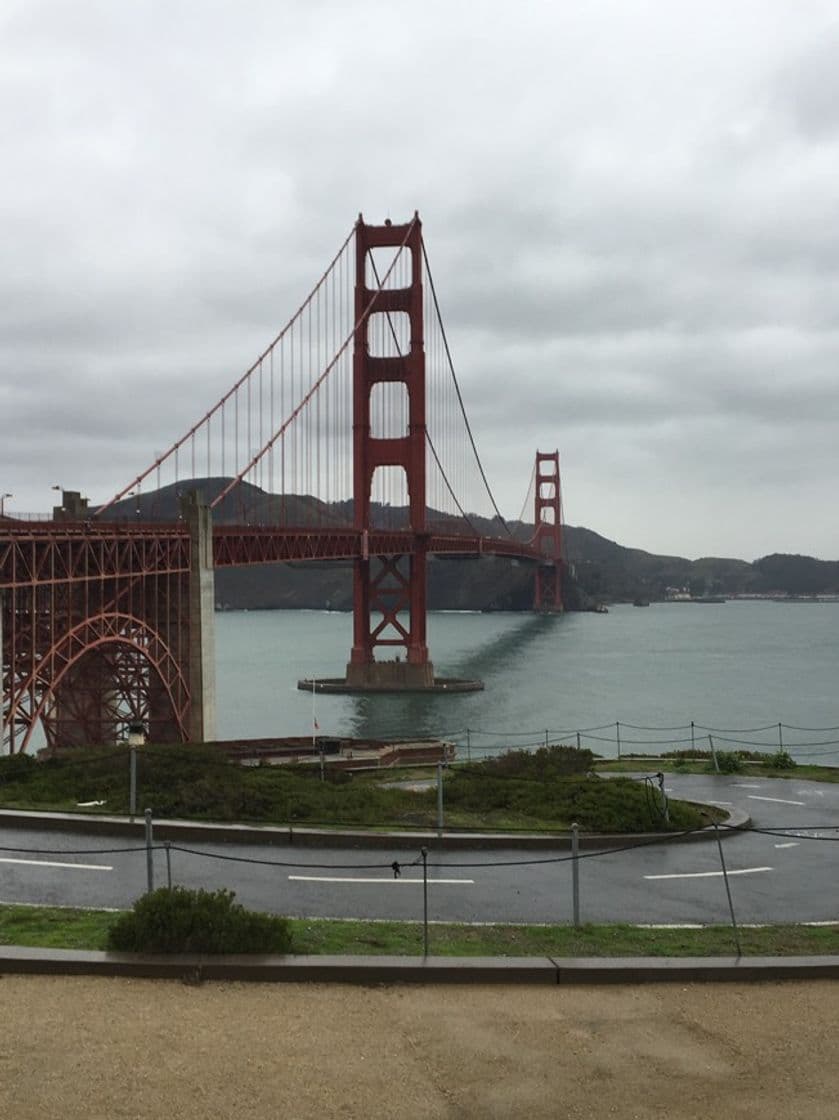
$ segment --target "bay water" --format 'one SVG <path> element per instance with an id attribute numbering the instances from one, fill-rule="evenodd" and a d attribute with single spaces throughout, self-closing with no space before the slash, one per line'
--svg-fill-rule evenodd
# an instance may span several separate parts
<path id="1" fill-rule="evenodd" d="M 839 603 L 731 601 L 721 604 L 659 603 L 643 608 L 616 604 L 605 614 L 532 615 L 516 613 L 435 612 L 428 619 L 429 646 L 437 676 L 482 678 L 485 691 L 467 694 L 313 695 L 296 689 L 298 678 L 342 677 L 352 640 L 352 616 L 347 613 L 312 611 L 221 612 L 216 615 L 217 671 L 217 732 L 220 739 L 312 734 L 315 721 L 320 733 L 364 737 L 447 737 L 458 742 L 460 759 L 510 747 L 577 741 L 605 757 L 631 752 L 650 753 L 692 745 L 707 748 L 710 732 L 718 749 L 774 750 L 781 744 L 798 760 L 839 764 Z"/>

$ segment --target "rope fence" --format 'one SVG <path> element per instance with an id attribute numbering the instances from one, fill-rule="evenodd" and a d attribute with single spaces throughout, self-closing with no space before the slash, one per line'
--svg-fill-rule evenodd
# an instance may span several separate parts
<path id="1" fill-rule="evenodd" d="M 710 736 L 727 750 L 753 750 L 764 753 L 786 752 L 795 759 L 839 757 L 839 725 L 809 727 L 778 722 L 754 727 L 734 728 L 718 728 L 693 721 L 680 725 L 639 725 L 622 721 L 581 728 L 516 730 L 500 730 L 469 727 L 446 733 L 443 737 L 456 743 L 461 756 L 468 760 L 492 756 L 509 749 L 532 750 L 560 745 L 569 745 L 591 749 L 594 753 L 619 759 L 628 754 L 654 755 L 659 751 L 668 752 L 680 750 L 715 751 Z"/>

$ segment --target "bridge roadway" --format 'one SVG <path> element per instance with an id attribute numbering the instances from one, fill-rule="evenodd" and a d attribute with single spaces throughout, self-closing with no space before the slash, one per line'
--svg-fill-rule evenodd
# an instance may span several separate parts
<path id="1" fill-rule="evenodd" d="M 723 845 L 738 922 L 839 921 L 839 901 L 836 897 L 837 865 L 839 831 L 839 786 L 795 780 L 769 780 L 738 776 L 666 776 L 671 795 L 734 804 L 746 808 L 758 828 L 795 827 L 790 835 L 747 833 L 728 836 Z M 422 918 L 423 894 L 417 848 L 387 850 L 339 847 L 263 846 L 185 840 L 171 855 L 174 883 L 196 887 L 234 889 L 243 905 L 292 916 L 418 920 Z M 586 855 L 580 862 L 581 920 L 644 923 L 726 923 L 729 919 L 717 845 L 709 840 L 690 843 L 662 843 L 618 854 Z M 114 851 L 132 846 L 127 838 L 0 826 L 0 902 L 125 908 L 146 888 L 146 850 Z M 554 849 L 513 849 L 429 851 L 429 917 L 433 920 L 472 922 L 570 922 L 572 918 L 571 863 L 554 861 L 568 853 Z M 155 851 L 156 885 L 166 882 L 165 852 Z M 389 866 L 394 859 L 401 863 L 402 875 L 396 880 Z M 273 866 L 236 860 L 275 861 L 295 866 Z M 54 854 L 36 854 L 35 849 L 55 849 Z M 228 859 L 209 858 L 213 852 Z"/>
<path id="2" fill-rule="evenodd" d="M 60 522 L 19 522 L 7 519 L 0 527 L 0 588 L 20 588 L 95 580 L 126 574 L 156 574 L 189 571 L 189 533 L 185 523 L 141 523 L 96 521 Z M 216 568 L 267 563 L 340 560 L 412 553 L 420 537 L 428 553 L 464 557 L 495 555 L 534 561 L 540 560 L 539 550 L 531 543 L 513 539 L 447 532 L 434 525 L 421 535 L 408 530 L 357 530 L 350 528 L 288 528 L 253 525 L 217 525 L 213 527 L 213 561 Z"/>

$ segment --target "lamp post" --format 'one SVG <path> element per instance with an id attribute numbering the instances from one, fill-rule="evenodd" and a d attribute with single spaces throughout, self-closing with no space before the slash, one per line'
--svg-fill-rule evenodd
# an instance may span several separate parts
<path id="1" fill-rule="evenodd" d="M 5 513 L 5 500 L 14 497 L 13 493 L 7 492 L 0 494 L 0 517 L 3 517 Z"/>

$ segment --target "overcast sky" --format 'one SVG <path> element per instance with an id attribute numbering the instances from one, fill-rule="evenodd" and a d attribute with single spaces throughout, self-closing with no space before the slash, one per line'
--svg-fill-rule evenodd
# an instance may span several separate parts
<path id="1" fill-rule="evenodd" d="M 839 558 L 839 213 L 839 12 L 834 1 L 524 0 L 388 0 L 214 0 L 0 0 L 0 65 L 3 171 L 0 181 L 0 493 L 12 492 L 8 510 L 47 510 L 55 482 L 104 500 L 201 415 L 278 332 L 362 211 L 369 221 L 404 220 L 419 209 L 467 407 L 503 513 L 518 514 L 537 448 L 561 452 L 566 518 L 627 545 L 674 554 L 755 557 L 777 550 Z"/>

